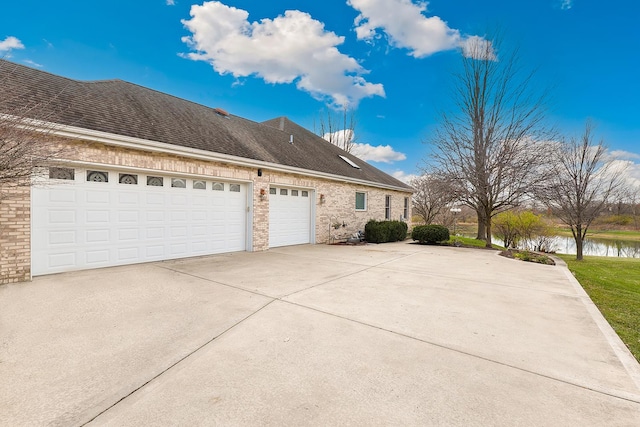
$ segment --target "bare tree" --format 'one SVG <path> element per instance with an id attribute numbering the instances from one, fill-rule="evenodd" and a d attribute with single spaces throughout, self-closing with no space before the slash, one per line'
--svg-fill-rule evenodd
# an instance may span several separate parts
<path id="1" fill-rule="evenodd" d="M 20 79 L 17 75 L 23 67 L 0 59 L 0 201 L 15 188 L 32 185 L 36 167 L 49 165 L 52 160 L 62 157 L 62 150 L 58 145 L 53 134 L 56 127 L 50 120 L 54 112 L 51 109 L 49 103 L 39 100 L 15 82 Z"/>
<path id="2" fill-rule="evenodd" d="M 570 227 L 576 243 L 577 260 L 583 260 L 583 242 L 590 225 L 605 209 L 608 202 L 622 186 L 622 170 L 616 169 L 619 163 L 605 161 L 606 148 L 602 140 L 594 144 L 593 125 L 587 121 L 583 135 L 579 138 L 572 138 L 559 144 L 555 153 L 556 160 L 553 165 L 551 179 L 546 187 L 541 190 L 540 196 L 559 218 Z"/>
<path id="3" fill-rule="evenodd" d="M 535 72 L 527 72 L 520 66 L 517 49 L 501 52 L 500 36 L 493 41 L 478 39 L 471 39 L 463 49 L 461 72 L 453 75 L 453 95 L 454 107 L 451 112 L 443 112 L 439 125 L 431 141 L 434 148 L 432 156 L 425 169 L 448 181 L 455 198 L 476 211 L 478 219 L 478 238 L 486 241 L 487 248 L 491 246 L 491 231 L 492 217 L 502 211 L 519 205 L 530 193 L 533 187 L 542 181 L 546 151 L 543 141 L 548 140 L 551 133 L 544 125 L 544 109 L 546 93 L 538 94 L 535 90 L 534 78 Z"/>
<path id="4" fill-rule="evenodd" d="M 434 220 L 436 216 L 443 212 L 444 208 L 453 201 L 450 188 L 448 188 L 447 182 L 443 181 L 432 175 L 424 175 L 411 180 L 410 184 L 415 190 L 413 197 L 413 212 L 417 215 L 421 217 L 425 224 L 431 224 Z"/>
<path id="5" fill-rule="evenodd" d="M 319 124 L 317 128 L 314 120 L 314 132 L 321 137 L 333 144 L 341 148 L 345 151 L 351 153 L 356 141 L 356 133 L 357 119 L 354 111 L 345 106 L 341 112 L 337 113 L 330 110 L 327 110 L 320 115 Z"/>

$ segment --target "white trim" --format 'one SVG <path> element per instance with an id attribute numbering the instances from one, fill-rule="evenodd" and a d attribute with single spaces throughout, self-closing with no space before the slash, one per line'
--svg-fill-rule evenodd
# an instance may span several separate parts
<path id="1" fill-rule="evenodd" d="M 301 174 L 306 176 L 365 185 L 373 187 L 413 193 L 411 189 L 322 172 L 268 162 L 255 160 L 198 149 L 110 133 L 77 127 L 30 119 L 26 120 L 9 115 L 1 114 L 0 118 L 5 117 L 16 120 L 22 120 L 25 124 L 20 127 L 33 126 L 33 130 L 51 133 L 55 135 L 69 138 L 93 141 L 115 146 L 140 150 L 144 149 L 152 152 L 179 155 L 191 158 L 224 163 L 232 165 L 256 168 L 266 168 L 278 172 Z"/>
<path id="2" fill-rule="evenodd" d="M 240 183 L 253 183 L 253 181 L 249 179 L 224 177 L 215 175 L 197 174 L 175 171 L 169 171 L 165 169 L 155 169 L 112 164 L 110 163 L 100 163 L 85 161 L 80 161 L 64 159 L 55 159 L 49 163 L 56 164 L 65 165 L 69 167 L 78 167 L 83 168 L 89 166 L 99 168 L 107 168 L 111 170 L 118 170 L 134 172 L 142 172 L 148 174 L 160 174 L 173 177 L 198 178 L 214 181 Z"/>
<path id="3" fill-rule="evenodd" d="M 354 207 L 356 212 L 364 212 L 368 211 L 368 192 L 364 191 L 357 191 L 356 189 L 355 194 L 355 202 Z M 357 208 L 357 194 L 363 194 L 364 196 L 364 208 L 362 209 Z"/>

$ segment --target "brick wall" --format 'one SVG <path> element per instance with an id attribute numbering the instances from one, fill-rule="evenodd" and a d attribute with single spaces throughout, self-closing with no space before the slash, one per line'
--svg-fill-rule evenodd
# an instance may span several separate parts
<path id="1" fill-rule="evenodd" d="M 0 189 L 0 283 L 9 283 L 30 280 L 30 189 L 26 187 L 5 187 Z"/>
<path id="2" fill-rule="evenodd" d="M 262 176 L 258 176 L 258 168 L 240 167 L 217 162 L 208 162 L 166 154 L 154 154 L 139 150 L 109 147 L 102 144 L 78 141 L 69 141 L 64 151 L 68 160 L 101 164 L 116 167 L 128 167 L 213 177 L 251 183 L 253 208 L 252 241 L 252 250 L 261 251 L 269 248 L 269 185 L 279 185 L 309 189 L 314 200 L 316 217 L 316 243 L 326 243 L 337 237 L 344 237 L 363 229 L 369 219 L 385 219 L 385 195 L 390 195 L 392 202 L 392 219 L 398 219 L 403 212 L 405 197 L 410 197 L 409 193 L 378 189 L 374 187 L 342 183 L 334 181 L 272 171 L 263 168 Z M 0 201 L 0 283 L 8 283 L 30 279 L 30 194 L 28 187 L 11 190 L 11 197 Z M 355 211 L 355 191 L 367 192 L 367 210 Z M 347 225 L 336 230 L 330 226 L 336 223 Z M 320 202 L 320 194 L 324 194 L 324 203 Z"/>
<path id="3" fill-rule="evenodd" d="M 349 236 L 360 230 L 363 231 L 367 222 L 372 219 L 379 220 L 385 220 L 385 196 L 391 196 L 391 220 L 398 220 L 403 213 L 405 197 L 410 197 L 409 193 L 359 185 L 342 183 L 338 185 L 330 181 L 318 182 L 318 194 L 316 198 L 317 207 L 316 222 L 316 229 L 317 243 L 326 243 Z M 356 211 L 355 206 L 356 191 L 366 193 L 367 202 L 366 211 Z M 320 203 L 320 194 L 324 194 L 324 203 Z M 333 224 L 341 224 L 336 229 Z M 411 216 L 409 211 L 408 222 Z"/>

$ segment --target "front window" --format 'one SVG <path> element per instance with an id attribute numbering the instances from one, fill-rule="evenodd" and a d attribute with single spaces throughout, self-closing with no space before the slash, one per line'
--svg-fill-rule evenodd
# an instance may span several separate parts
<path id="1" fill-rule="evenodd" d="M 386 220 L 390 220 L 391 218 L 391 196 L 387 195 L 386 197 L 385 195 L 385 218 Z"/>
<path id="2" fill-rule="evenodd" d="M 367 200 L 366 193 L 362 192 L 356 192 L 355 196 L 355 209 L 358 211 L 363 211 L 367 209 Z"/>
<path id="3" fill-rule="evenodd" d="M 403 216 L 406 221 L 409 217 L 409 199 L 410 198 L 406 197 L 404 199 L 404 211 Z"/>

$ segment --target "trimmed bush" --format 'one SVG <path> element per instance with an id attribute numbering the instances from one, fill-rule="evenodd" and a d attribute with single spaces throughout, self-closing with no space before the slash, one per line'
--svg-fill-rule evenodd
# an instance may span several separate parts
<path id="1" fill-rule="evenodd" d="M 370 220 L 365 226 L 365 241 L 372 243 L 380 243 L 401 241 L 406 239 L 408 227 L 406 223 L 401 221 L 382 221 Z"/>
<path id="2" fill-rule="evenodd" d="M 445 227 L 440 225 L 425 225 L 414 227 L 411 236 L 414 241 L 417 241 L 421 244 L 435 244 L 441 242 L 448 241 L 450 238 L 449 230 Z"/>

